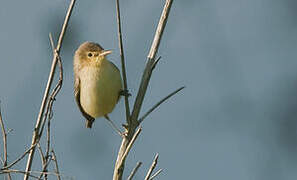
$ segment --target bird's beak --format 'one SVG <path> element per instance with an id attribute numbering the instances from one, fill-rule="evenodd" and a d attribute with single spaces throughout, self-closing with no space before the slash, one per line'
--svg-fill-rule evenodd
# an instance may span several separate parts
<path id="1" fill-rule="evenodd" d="M 112 53 L 112 51 L 110 50 L 103 50 L 100 54 L 100 56 L 105 56 Z"/>

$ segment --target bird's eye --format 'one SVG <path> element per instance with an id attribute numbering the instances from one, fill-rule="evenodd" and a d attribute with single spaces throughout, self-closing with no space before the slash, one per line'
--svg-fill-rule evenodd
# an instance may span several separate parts
<path id="1" fill-rule="evenodd" d="M 88 57 L 92 57 L 94 55 L 92 53 L 88 53 Z"/>

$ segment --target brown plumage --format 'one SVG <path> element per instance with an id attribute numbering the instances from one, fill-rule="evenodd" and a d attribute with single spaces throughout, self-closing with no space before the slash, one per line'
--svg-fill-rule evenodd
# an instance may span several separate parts
<path id="1" fill-rule="evenodd" d="M 98 44 L 90 42 L 85 42 L 79 47 L 75 53 L 74 60 L 74 93 L 77 104 L 82 114 L 86 119 L 86 127 L 91 128 L 95 118 L 99 117 L 106 116 L 113 110 L 119 99 L 119 95 L 122 88 L 122 84 L 121 77 L 120 73 L 117 67 L 111 62 L 104 57 L 112 52 L 111 51 L 105 50 Z"/>

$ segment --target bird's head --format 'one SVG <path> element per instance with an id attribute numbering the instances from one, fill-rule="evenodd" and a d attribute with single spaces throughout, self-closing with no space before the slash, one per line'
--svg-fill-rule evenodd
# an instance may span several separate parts
<path id="1" fill-rule="evenodd" d="M 81 63 L 94 64 L 101 63 L 101 61 L 103 61 L 108 54 L 112 53 L 112 51 L 110 50 L 104 50 L 99 44 L 91 42 L 85 42 L 78 48 L 75 54 L 76 57 L 80 59 Z"/>

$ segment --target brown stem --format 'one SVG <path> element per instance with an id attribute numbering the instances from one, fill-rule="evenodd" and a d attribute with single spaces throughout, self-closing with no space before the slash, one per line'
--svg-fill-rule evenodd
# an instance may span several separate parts
<path id="1" fill-rule="evenodd" d="M 55 170 L 57 178 L 59 180 L 61 179 L 59 171 L 57 159 L 55 153 L 53 149 L 52 151 L 51 151 L 53 155 L 53 159 L 55 163 Z"/>
<path id="2" fill-rule="evenodd" d="M 150 169 L 148 171 L 147 176 L 146 174 L 145 180 L 149 180 L 152 173 L 157 164 L 159 155 L 157 153 L 153 161 L 153 162 L 150 167 Z"/>
<path id="3" fill-rule="evenodd" d="M 130 175 L 128 176 L 127 180 L 132 180 L 137 171 L 142 164 L 142 162 L 138 162 L 136 166 L 132 171 Z"/>
<path id="4" fill-rule="evenodd" d="M 7 166 L 7 135 L 4 124 L 2 117 L 1 108 L 0 106 L 0 123 L 2 131 L 3 141 L 3 150 L 4 154 L 3 167 Z M 7 175 L 8 180 L 11 180 L 11 176 L 9 172 Z"/>
<path id="5" fill-rule="evenodd" d="M 122 69 L 122 74 L 124 86 L 124 91 L 128 92 L 127 80 L 125 64 L 124 52 L 122 39 L 121 22 L 120 11 L 119 0 L 116 0 L 116 5 L 117 19 L 117 23 L 118 37 L 120 53 Z M 128 95 L 125 95 L 124 97 L 125 101 L 126 117 L 127 124 L 130 124 L 130 111 L 129 104 Z"/>
<path id="6" fill-rule="evenodd" d="M 27 150 L 18 158 L 14 161 L 8 165 L 2 168 L 1 170 L 5 170 L 10 168 L 16 164 L 21 160 L 34 148 L 36 148 L 34 147 L 38 144 L 37 143 L 32 146 Z"/>
<path id="7" fill-rule="evenodd" d="M 143 73 L 142 78 L 140 85 L 134 105 L 131 117 L 130 118 L 130 123 L 128 123 L 127 131 L 127 136 L 124 137 L 121 144 L 118 154 L 116 162 L 114 171 L 113 180 L 121 180 L 123 175 L 125 160 L 124 156 L 129 150 L 127 151 L 129 145 L 131 140 L 135 133 L 136 128 L 139 126 L 138 118 L 144 98 L 150 79 L 153 68 L 155 65 L 155 57 L 158 50 L 162 35 L 169 15 L 170 10 L 173 0 L 166 0 L 159 22 L 151 48 L 151 49 L 148 55 L 148 60 L 145 69 Z M 117 1 L 117 7 L 118 5 L 118 0 Z"/>
<path id="8" fill-rule="evenodd" d="M 149 180 L 152 180 L 160 174 L 163 170 L 164 169 L 159 169 L 155 174 L 151 176 Z"/>
<path id="9" fill-rule="evenodd" d="M 146 67 L 143 73 L 142 78 L 140 85 L 135 102 L 131 117 L 131 121 L 137 121 L 142 105 L 150 79 L 151 75 L 155 62 L 155 57 L 157 53 L 162 36 L 163 33 L 166 25 L 169 14 L 173 0 L 166 0 L 157 28 L 151 48 L 149 53 L 147 62 Z"/>
<path id="10" fill-rule="evenodd" d="M 157 103 L 149 110 L 139 119 L 139 123 L 140 123 L 152 112 L 164 102 L 171 97 L 186 87 L 182 87 L 178 89 L 168 95 L 161 100 Z"/>
<path id="11" fill-rule="evenodd" d="M 58 61 L 57 54 L 55 54 L 53 58 L 52 63 L 51 70 L 48 79 L 46 87 L 42 101 L 40 109 L 36 123 L 33 134 L 32 139 L 31 147 L 40 139 L 39 134 L 39 132 L 41 124 L 41 119 L 42 119 L 47 100 L 48 100 L 49 93 L 55 72 L 57 61 Z M 68 25 L 68 24 L 74 4 L 75 4 L 75 0 L 71 0 L 62 28 L 58 41 L 56 49 L 58 53 L 59 52 L 61 47 L 65 32 Z M 34 155 L 35 149 L 35 147 L 33 147 L 29 153 L 29 154 L 25 171 L 28 172 L 28 175 L 27 172 L 24 176 L 24 180 L 27 180 L 29 176 L 29 171 L 31 170 L 32 163 Z"/>

